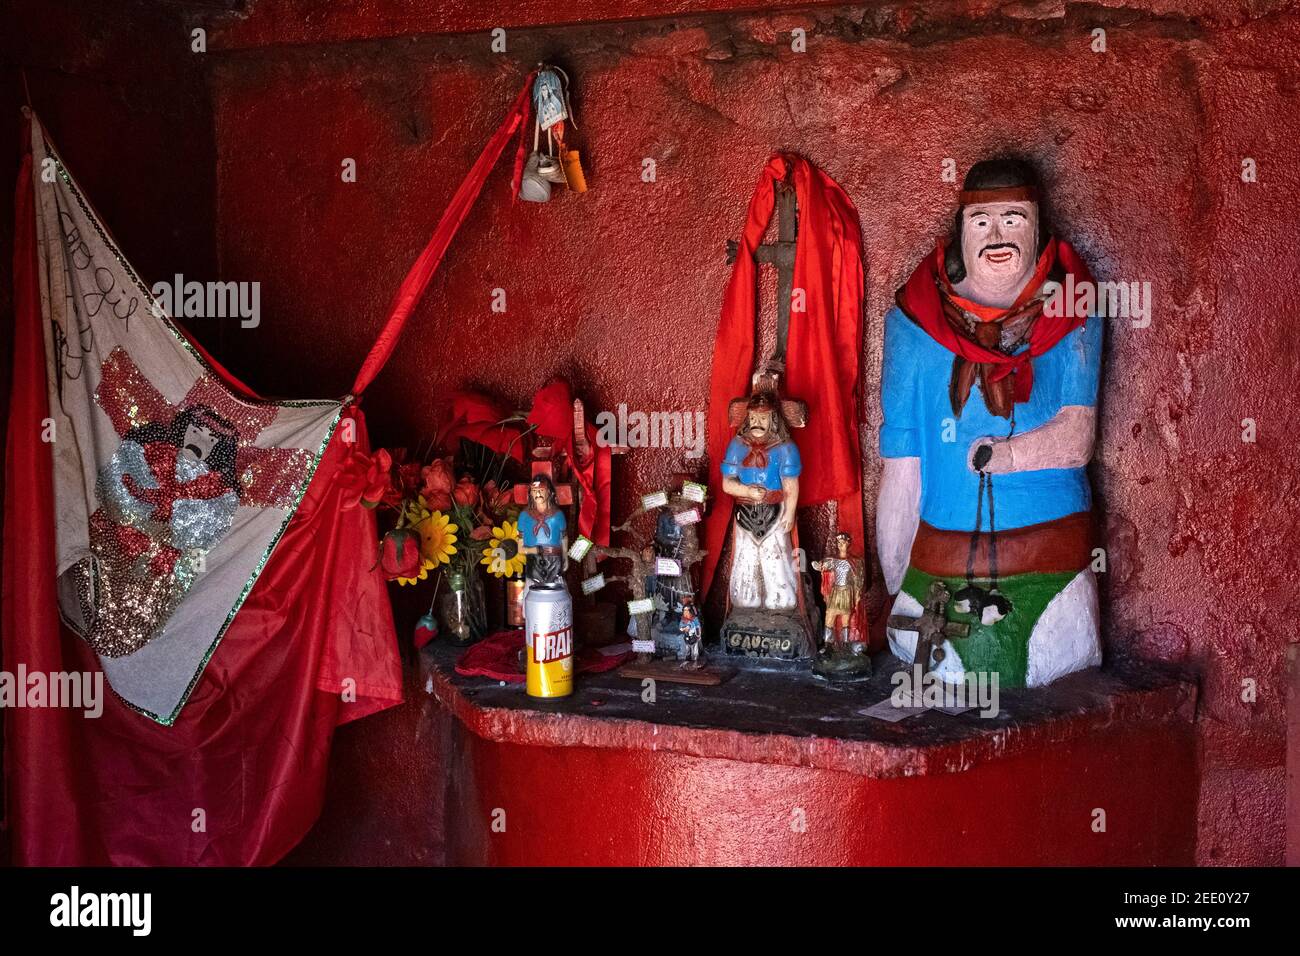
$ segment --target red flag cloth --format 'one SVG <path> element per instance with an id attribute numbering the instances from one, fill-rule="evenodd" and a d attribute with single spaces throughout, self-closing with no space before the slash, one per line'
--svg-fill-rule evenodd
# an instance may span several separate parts
<path id="1" fill-rule="evenodd" d="M 511 136 L 527 118 L 532 83 L 536 70 L 529 75 L 506 116 L 486 145 L 444 212 L 432 236 L 404 279 L 392 303 L 389 316 L 356 377 L 351 391 L 353 395 L 361 395 L 388 361 L 412 312 L 438 268 L 449 245 L 464 221 Z M 522 166 L 522 154 L 516 156 L 511 186 L 517 196 Z"/>
<path id="2" fill-rule="evenodd" d="M 988 378 L 996 382 L 1014 373 L 1013 399 L 1017 403 L 1027 401 L 1032 391 L 1033 378 L 1032 359 L 1045 353 L 1065 336 L 1086 321 L 1087 315 L 1071 315 L 1075 310 L 1068 308 L 1060 315 L 1049 315 L 1046 310 L 1036 319 L 1029 335 L 1027 350 L 1012 356 L 981 346 L 969 338 L 959 335 L 944 316 L 937 282 L 943 279 L 944 247 L 940 242 L 934 251 L 922 261 L 898 294 L 897 301 L 902 311 L 915 321 L 939 344 L 970 362 L 994 364 L 997 368 Z M 1040 271 L 1050 272 L 1058 264 L 1073 277 L 1075 287 L 1092 283 L 1092 276 L 1085 263 L 1068 243 L 1053 237 L 1040 258 Z"/>
<path id="3" fill-rule="evenodd" d="M 384 581 L 361 556 L 375 551 L 374 514 L 362 508 L 343 512 L 338 474 L 348 453 L 346 419 L 330 442 L 297 512 L 171 728 L 134 713 L 103 684 L 103 714 L 95 719 L 69 708 L 7 707 L 4 719 L 6 810 L 15 863 L 22 865 L 254 865 L 274 863 L 292 848 L 314 823 L 321 807 L 329 747 L 335 726 L 402 701 L 401 665 Z M 7 672 L 100 674 L 99 662 L 84 642 L 60 624 L 55 586 L 54 501 L 50 446 L 40 438 L 48 410 L 29 133 L 16 193 L 14 370 L 5 462 L 3 595 L 0 625 L 4 668 Z M 359 449 L 368 447 L 364 420 L 356 407 L 347 410 Z M 203 353 L 228 386 L 249 397 L 256 396 Z"/>
<path id="4" fill-rule="evenodd" d="M 528 422 L 536 426 L 539 435 L 551 439 L 556 450 L 568 454 L 573 467 L 574 476 L 583 491 L 578 519 L 578 533 L 589 538 L 597 545 L 608 546 L 610 534 L 611 449 L 597 442 L 597 431 L 590 422 L 583 422 L 588 447 L 594 451 L 585 461 L 577 462 L 573 447 L 574 427 L 573 399 L 568 383 L 561 379 L 556 379 L 538 391 L 534 396 Z"/>
<path id="5" fill-rule="evenodd" d="M 720 464 L 734 432 L 728 421 L 729 401 L 748 394 L 754 362 L 757 265 L 753 258 L 773 214 L 776 184 L 789 173 L 796 191 L 799 219 L 793 287 L 804 292 L 805 313 L 792 310 L 784 387 L 787 396 L 807 401 L 809 423 L 793 432 L 802 460 L 799 506 L 837 500 L 840 529 L 850 532 L 860 548 L 863 541 L 861 485 L 859 368 L 862 345 L 863 269 L 859 217 L 850 199 L 833 179 L 804 159 L 792 154 L 775 154 L 764 169 L 751 200 L 732 275 L 726 290 L 714 348 L 710 394 L 708 443 L 711 485 L 721 491 Z M 709 590 L 730 522 L 733 502 L 722 494 L 704 522 L 702 594 Z"/>

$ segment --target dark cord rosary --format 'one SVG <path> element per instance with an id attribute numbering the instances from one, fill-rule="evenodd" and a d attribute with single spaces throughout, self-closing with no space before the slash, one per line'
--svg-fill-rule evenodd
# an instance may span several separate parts
<path id="1" fill-rule="evenodd" d="M 976 519 L 971 537 L 966 568 L 966 584 L 954 596 L 954 608 L 960 612 L 973 614 L 984 623 L 990 624 L 1007 616 L 1012 610 L 1011 601 L 999 591 L 993 474 L 985 471 L 992 457 L 993 445 L 990 441 L 976 449 L 972 461 L 979 475 Z M 989 590 L 975 585 L 975 569 L 982 526 L 983 504 L 987 488 L 989 523 Z M 1013 408 L 1007 440 L 1014 434 L 1016 425 Z M 985 609 L 991 610 L 997 615 L 990 620 L 984 621 Z"/>

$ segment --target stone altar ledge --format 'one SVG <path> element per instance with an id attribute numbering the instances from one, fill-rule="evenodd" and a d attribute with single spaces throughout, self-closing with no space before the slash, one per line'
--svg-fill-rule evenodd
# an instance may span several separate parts
<path id="1" fill-rule="evenodd" d="M 658 682 L 656 703 L 643 702 L 641 683 L 609 673 L 579 676 L 573 696 L 552 702 L 528 698 L 522 684 L 506 685 L 486 678 L 457 676 L 453 664 L 465 649 L 431 644 L 420 656 L 426 688 L 473 733 L 486 739 L 536 746 L 642 749 L 847 772 L 880 778 L 963 771 L 986 759 L 1000 759 L 1049 744 L 1064 744 L 1120 722 L 1192 724 L 1197 687 L 1173 673 L 1139 665 L 1076 673 L 1040 689 L 1001 691 L 998 717 L 981 717 L 976 711 L 954 716 L 930 711 L 892 724 L 857 712 L 890 696 L 890 675 L 905 665 L 887 652 L 874 657 L 876 672 L 870 681 L 853 685 L 833 685 L 807 672 L 740 671 L 718 687 L 698 687 Z M 725 668 L 725 658 L 710 662 Z"/>

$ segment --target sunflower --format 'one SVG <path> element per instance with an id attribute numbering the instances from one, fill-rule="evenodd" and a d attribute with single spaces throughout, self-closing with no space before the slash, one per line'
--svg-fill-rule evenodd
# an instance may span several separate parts
<path id="1" fill-rule="evenodd" d="M 522 572 L 527 558 L 522 551 L 522 541 L 516 522 L 504 521 L 501 526 L 493 527 L 492 536 L 480 562 L 488 566 L 490 573 L 498 577 L 512 577 Z"/>
<path id="2" fill-rule="evenodd" d="M 458 551 L 456 547 L 458 526 L 451 523 L 448 516 L 439 511 L 430 512 L 425 508 L 421 508 L 414 528 L 421 536 L 421 556 L 431 569 L 440 564 L 450 564 L 450 557 Z"/>

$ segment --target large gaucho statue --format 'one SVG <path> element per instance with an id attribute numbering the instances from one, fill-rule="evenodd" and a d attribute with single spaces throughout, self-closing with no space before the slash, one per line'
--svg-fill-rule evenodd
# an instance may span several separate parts
<path id="1" fill-rule="evenodd" d="M 1092 283 L 1074 249 L 1050 235 L 1040 207 L 1038 181 L 1029 165 L 1015 160 L 991 160 L 975 164 L 964 182 L 953 235 L 920 264 L 886 316 L 880 442 L 883 470 L 877 510 L 878 547 L 886 587 L 895 597 L 888 635 L 894 654 L 923 665 L 945 681 L 960 682 L 967 672 L 997 673 L 1001 687 L 1036 686 L 1100 662 L 1097 586 L 1093 571 L 1091 501 L 1086 466 L 1093 452 L 1103 321 L 1074 311 L 1056 291 Z M 929 642 L 904 625 L 904 618 L 920 618 L 924 610 L 936 611 L 954 624 Z"/>

